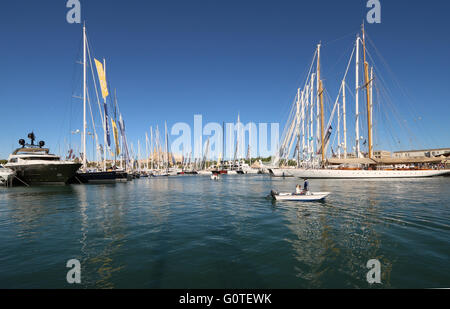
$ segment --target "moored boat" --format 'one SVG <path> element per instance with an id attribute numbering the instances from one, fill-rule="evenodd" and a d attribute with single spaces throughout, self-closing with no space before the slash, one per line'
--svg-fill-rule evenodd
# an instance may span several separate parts
<path id="1" fill-rule="evenodd" d="M 313 179 L 371 179 L 408 178 L 426 178 L 439 176 L 443 176 L 450 173 L 450 170 L 402 170 L 400 169 L 384 170 L 342 169 L 269 169 L 271 175 L 277 177 L 293 177 Z"/>
<path id="2" fill-rule="evenodd" d="M 19 143 L 22 147 L 15 150 L 9 157 L 8 162 L 5 167 L 14 171 L 19 184 L 34 185 L 63 185 L 67 183 L 69 179 L 73 177 L 77 171 L 81 166 L 81 164 L 74 162 L 61 160 L 60 157 L 49 153 L 49 148 L 42 148 L 46 145 L 44 141 L 40 141 L 38 145 L 34 145 L 35 137 L 34 133 L 31 133 L 27 136 L 31 139 L 31 144 L 26 144 L 22 138 Z"/>

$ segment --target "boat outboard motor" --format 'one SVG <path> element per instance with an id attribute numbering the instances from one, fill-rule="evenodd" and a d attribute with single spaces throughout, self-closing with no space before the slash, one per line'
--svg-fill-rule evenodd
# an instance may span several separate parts
<path id="1" fill-rule="evenodd" d="M 22 147 L 23 149 L 25 146 L 25 140 L 24 139 L 20 139 L 19 142 L 19 143 Z"/>
<path id="2" fill-rule="evenodd" d="M 271 195 L 274 199 L 276 195 L 280 195 L 279 194 L 277 191 L 273 190 L 271 191 Z"/>

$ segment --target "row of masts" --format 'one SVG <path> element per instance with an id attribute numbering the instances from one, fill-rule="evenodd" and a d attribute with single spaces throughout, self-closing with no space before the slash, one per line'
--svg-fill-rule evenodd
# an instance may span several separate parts
<path id="1" fill-rule="evenodd" d="M 167 127 L 167 123 L 165 123 L 164 145 L 161 141 L 158 125 L 153 133 L 153 127 L 150 127 L 150 139 L 147 132 L 145 133 L 146 147 L 146 159 L 141 160 L 141 145 L 139 140 L 138 145 L 137 154 L 134 153 L 133 144 L 128 148 L 122 116 L 120 114 L 120 119 L 119 124 L 121 133 L 120 138 L 114 133 L 116 150 L 113 153 L 110 148 L 111 144 L 109 138 L 109 122 L 107 108 L 107 98 L 109 94 L 106 78 L 106 62 L 103 58 L 103 64 L 94 59 L 97 70 L 100 87 L 100 91 L 103 98 L 103 102 L 100 101 L 88 42 L 85 25 L 83 25 L 83 59 L 82 63 L 83 67 L 83 128 L 81 134 L 81 142 L 82 148 L 80 152 L 83 172 L 87 172 L 88 168 L 87 143 L 87 134 L 92 135 L 96 145 L 97 165 L 101 164 L 103 172 L 107 170 L 108 154 L 114 157 L 113 167 L 117 168 L 117 157 L 121 151 L 120 166 L 121 169 L 130 170 L 134 169 L 141 170 L 163 171 L 168 172 L 170 167 L 176 167 L 174 155 L 169 152 L 169 144 Z M 103 145 L 100 145 L 98 138 L 87 85 L 88 83 L 88 63 L 91 69 L 93 82 L 97 99 L 103 132 Z M 206 144 L 206 150 L 202 158 L 192 159 L 192 153 L 187 155 L 183 154 L 181 165 L 183 169 L 188 169 L 199 170 L 207 168 L 209 145 L 209 139 Z M 238 132 L 234 157 L 232 161 L 231 167 L 242 163 L 239 156 L 240 150 L 239 146 L 241 137 Z M 93 133 L 87 132 L 88 128 L 88 123 L 87 119 L 89 110 L 90 111 Z M 224 157 L 223 152 L 217 161 L 217 166 L 224 168 L 226 165 L 222 159 Z M 114 92 L 114 110 L 117 111 L 117 99 L 116 92 Z M 116 122 L 111 118 L 113 125 L 113 131 Z M 238 128 L 240 124 L 240 117 L 238 114 Z M 101 105 L 103 103 L 103 113 Z M 250 144 L 248 152 L 250 153 Z M 144 166 L 141 165 L 144 160 Z"/>
<path id="2" fill-rule="evenodd" d="M 369 69 L 369 65 L 366 58 L 366 45 L 364 27 L 362 27 L 362 38 L 358 35 L 343 79 L 340 86 L 339 93 L 333 108 L 328 124 L 325 124 L 324 95 L 324 87 L 321 75 L 321 44 L 318 44 L 313 60 L 316 64 L 316 72 L 312 72 L 312 65 L 303 90 L 299 88 L 297 92 L 294 107 L 284 132 L 279 151 L 275 159 L 276 164 L 283 160 L 288 162 L 294 143 L 296 142 L 294 153 L 297 163 L 297 167 L 304 165 L 311 167 L 319 167 L 324 165 L 326 161 L 326 155 L 332 129 L 331 123 L 337 110 L 337 157 L 347 159 L 349 152 L 347 142 L 347 103 L 346 91 L 347 85 L 346 80 L 353 57 L 356 51 L 355 60 L 355 139 L 354 156 L 361 159 L 363 155 L 361 150 L 359 98 L 361 89 L 365 89 L 367 102 L 368 150 L 367 154 L 368 158 L 373 159 L 372 107 L 373 103 L 373 82 L 374 78 L 373 67 Z M 360 48 L 361 44 L 363 48 L 364 72 L 364 84 L 360 86 Z M 316 126 L 314 132 L 314 123 Z"/>

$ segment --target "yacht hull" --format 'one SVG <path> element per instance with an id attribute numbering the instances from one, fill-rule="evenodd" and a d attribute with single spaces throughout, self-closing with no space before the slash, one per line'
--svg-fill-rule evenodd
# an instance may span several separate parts
<path id="1" fill-rule="evenodd" d="M 310 179 L 390 179 L 413 178 L 425 178 L 449 175 L 450 170 L 344 170 L 322 169 L 270 169 L 270 175 L 277 177 L 294 177 Z"/>
<path id="2" fill-rule="evenodd" d="M 19 179 L 28 185 L 64 185 L 75 175 L 77 171 L 82 165 L 78 163 L 67 163 L 63 164 L 38 164 L 16 165 L 7 166 L 14 171 Z M 22 182 L 17 184 L 23 184 Z"/>
<path id="3" fill-rule="evenodd" d="M 116 183 L 117 175 L 115 171 L 111 171 L 113 172 L 95 172 L 79 173 L 75 176 L 83 181 L 81 182 L 92 184 L 109 184 Z"/>

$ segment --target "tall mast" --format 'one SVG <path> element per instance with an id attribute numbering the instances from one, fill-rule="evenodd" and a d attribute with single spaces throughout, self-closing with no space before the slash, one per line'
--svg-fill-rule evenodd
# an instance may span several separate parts
<path id="1" fill-rule="evenodd" d="M 310 137 L 309 135 L 310 141 L 309 140 L 310 147 L 310 157 L 311 161 L 312 161 L 314 153 L 314 137 L 313 139 L 314 133 L 314 86 L 314 82 L 315 74 L 313 73 L 312 75 L 310 91 L 311 91 L 310 96 L 311 100 L 310 105 L 311 112 L 310 110 Z"/>
<path id="2" fill-rule="evenodd" d="M 138 139 L 138 169 L 139 173 L 141 169 L 141 153 L 140 142 Z"/>
<path id="3" fill-rule="evenodd" d="M 306 102 L 305 92 L 306 90 L 306 95 L 308 92 L 308 87 L 305 88 L 307 89 L 303 91 L 302 90 L 301 101 L 302 103 L 301 108 L 301 112 L 302 130 L 302 158 L 304 161 L 305 142 L 305 100 Z"/>
<path id="4" fill-rule="evenodd" d="M 321 121 L 321 144 L 322 152 L 321 150 L 322 160 L 322 165 L 324 165 L 325 159 L 325 147 L 324 128 L 324 111 L 323 92 L 323 85 L 322 81 L 320 81 L 319 86 L 320 99 L 320 103 Z"/>
<path id="5" fill-rule="evenodd" d="M 318 93 L 320 104 L 320 124 L 321 150 L 322 164 L 323 166 L 325 161 L 325 157 L 324 128 L 324 114 L 323 93 L 323 85 L 321 80 L 320 71 L 320 50 L 321 44 L 319 44 L 318 47 L 317 71 L 318 89 Z"/>
<path id="6" fill-rule="evenodd" d="M 297 145 L 296 149 L 297 153 L 297 169 L 300 165 L 300 87 L 297 92 L 296 111 L 297 127 L 296 125 L 297 141 Z"/>
<path id="7" fill-rule="evenodd" d="M 342 107 L 343 117 L 343 145 L 344 157 L 346 160 L 347 156 L 347 135 L 346 116 L 346 94 L 345 90 L 346 84 L 344 79 L 342 83 L 343 95 L 343 103 Z"/>
<path id="8" fill-rule="evenodd" d="M 146 171 L 150 170 L 149 169 L 149 156 L 148 145 L 149 141 L 147 132 L 145 133 L 146 137 L 146 159 L 147 157 L 146 162 Z"/>
<path id="9" fill-rule="evenodd" d="M 86 68 L 87 63 L 86 62 L 86 28 L 84 23 L 83 25 L 83 131 L 82 136 L 83 158 L 83 170 L 85 173 L 87 169 L 86 138 L 86 128 L 87 126 L 86 119 Z"/>
<path id="10" fill-rule="evenodd" d="M 340 110 L 341 108 L 338 102 L 337 111 L 337 130 L 338 148 L 338 158 L 341 158 L 341 139 L 340 135 L 341 131 L 340 130 L 341 114 Z"/>
<path id="11" fill-rule="evenodd" d="M 320 85 L 320 77 L 321 79 L 320 72 L 320 49 L 321 45 L 319 43 L 317 50 L 317 57 L 318 55 L 317 64 L 316 87 L 317 92 L 316 107 L 316 139 L 317 151 L 319 150 L 318 143 L 319 145 L 320 135 Z"/>
<path id="12" fill-rule="evenodd" d="M 360 38 L 358 34 L 356 41 L 356 76 L 355 81 L 356 79 L 356 88 L 355 101 L 356 105 L 355 109 L 356 117 L 355 125 L 356 145 L 356 157 L 360 159 L 360 144 L 359 123 L 359 44 Z"/>
<path id="13" fill-rule="evenodd" d="M 373 84 L 374 78 L 373 67 L 371 67 L 370 82 L 370 110 L 371 118 L 370 116 L 371 127 L 371 131 L 370 133 L 372 145 L 372 157 L 373 155 L 373 116 Z"/>
<path id="14" fill-rule="evenodd" d="M 106 171 L 106 167 L 107 151 L 107 134 L 106 130 L 107 126 L 107 119 L 106 110 L 105 108 L 104 115 L 103 125 L 104 133 L 104 143 L 103 147 L 104 151 L 103 162 L 103 170 Z M 103 61 L 103 65 L 105 78 L 106 78 L 106 61 L 104 57 Z M 106 96 L 104 99 L 104 103 L 106 106 Z"/>
<path id="15" fill-rule="evenodd" d="M 250 123 L 249 128 L 249 136 L 248 149 L 249 165 L 250 167 L 252 163 L 250 162 L 252 161 L 251 154 L 251 148 L 252 136 L 251 127 L 252 127 Z"/>
<path id="16" fill-rule="evenodd" d="M 117 98 L 116 89 L 114 89 L 114 122 L 117 123 Z M 116 144 L 116 150 L 114 152 L 114 165 L 116 169 L 117 161 L 117 151 L 118 147 Z M 114 127 L 113 129 L 113 136 L 115 137 L 115 135 L 114 131 Z M 114 143 L 118 142 L 115 138 L 114 141 Z"/>
<path id="17" fill-rule="evenodd" d="M 167 126 L 167 122 L 165 122 L 165 143 L 166 159 L 166 170 L 168 173 L 169 166 L 169 162 L 168 145 L 168 139 Z"/>
<path id="18" fill-rule="evenodd" d="M 371 89 L 370 91 L 371 85 L 370 87 L 371 82 L 369 79 L 369 72 L 368 63 L 366 60 L 366 51 L 365 38 L 364 23 L 362 27 L 363 41 L 363 47 L 364 61 L 365 79 L 365 83 L 367 102 L 367 109 L 368 117 L 367 115 L 368 125 L 368 142 L 369 146 L 368 151 L 368 155 L 369 159 L 372 159 L 373 152 L 372 139 L 372 127 L 371 116 L 372 118 L 371 111 Z"/>
<path id="19" fill-rule="evenodd" d="M 151 161 L 151 170 L 153 171 L 154 164 L 153 162 L 154 158 L 154 154 L 153 139 L 153 131 L 151 126 L 150 128 L 150 135 L 151 143 L 150 147 Z"/>
<path id="20" fill-rule="evenodd" d="M 223 139 L 222 144 L 223 142 L 222 149 L 222 156 L 221 161 L 222 159 L 221 166 L 222 171 L 224 168 L 225 156 L 224 158 L 225 154 L 225 142 L 226 144 L 225 139 L 225 122 L 223 122 L 222 131 L 223 136 L 222 137 Z"/>

